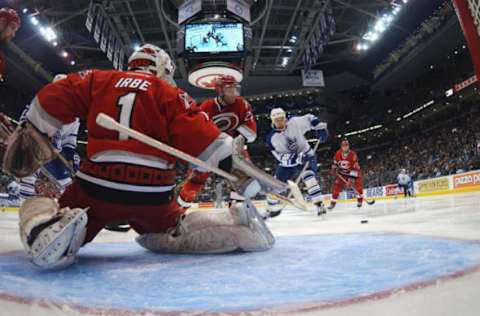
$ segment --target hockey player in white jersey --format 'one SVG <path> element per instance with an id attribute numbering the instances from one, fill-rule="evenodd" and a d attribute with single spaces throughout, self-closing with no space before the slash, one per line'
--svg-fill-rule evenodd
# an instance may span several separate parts
<path id="1" fill-rule="evenodd" d="M 301 178 L 305 185 L 309 200 L 315 204 L 317 214 L 322 215 L 326 212 L 322 202 L 322 193 L 316 178 L 317 166 L 316 154 L 308 143 L 304 135 L 308 131 L 313 130 L 317 130 L 317 136 L 320 142 L 325 142 L 328 136 L 327 123 L 319 120 L 316 116 L 309 114 L 288 119 L 284 110 L 280 108 L 273 108 L 270 114 L 272 122 L 272 130 L 267 136 L 266 141 L 273 155 L 278 161 L 278 166 L 275 173 L 275 177 L 283 182 L 293 179 L 298 176 L 305 164 L 308 163 L 307 169 L 301 174 Z M 280 214 L 284 206 L 281 202 L 275 199 L 267 198 L 267 212 L 266 217 L 274 217 Z"/>
<path id="2" fill-rule="evenodd" d="M 74 122 L 63 126 L 59 129 L 51 139 L 52 146 L 72 165 L 68 167 L 58 158 L 48 163 L 44 167 L 51 177 L 54 182 L 57 197 L 61 195 L 68 185 L 72 183 L 72 177 L 71 170 L 77 170 L 80 164 L 80 158 L 76 151 L 78 131 L 80 126 L 80 122 L 77 118 Z M 36 183 L 41 173 L 39 169 L 35 173 L 30 176 L 22 178 L 20 181 L 20 196 L 25 199 L 31 197 L 39 195 L 36 191 Z M 26 121 L 26 115 L 31 105 L 27 105 L 22 114 L 19 121 L 22 123 Z M 66 75 L 62 74 L 57 74 L 53 80 L 53 82 L 66 78 Z"/>
<path id="3" fill-rule="evenodd" d="M 406 198 L 408 194 L 408 196 L 412 196 L 410 188 L 411 178 L 407 173 L 405 169 L 402 169 L 398 175 L 397 178 L 397 182 L 400 188 L 402 188 L 404 193 L 404 197 Z"/>

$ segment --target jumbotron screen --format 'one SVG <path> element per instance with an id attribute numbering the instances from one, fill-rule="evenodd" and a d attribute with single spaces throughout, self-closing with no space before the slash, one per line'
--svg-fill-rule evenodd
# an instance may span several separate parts
<path id="1" fill-rule="evenodd" d="M 185 53 L 219 53 L 244 52 L 244 32 L 242 23 L 232 23 L 212 22 L 210 23 L 203 23 L 187 24 L 185 27 Z"/>

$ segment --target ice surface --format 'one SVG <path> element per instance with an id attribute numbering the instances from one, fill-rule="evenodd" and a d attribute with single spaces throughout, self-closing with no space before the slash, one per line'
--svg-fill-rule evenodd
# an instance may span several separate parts
<path id="1" fill-rule="evenodd" d="M 17 230 L 17 215 L 13 213 L 0 214 L 0 252 L 15 251 L 0 258 L 0 315 L 61 315 L 98 314 L 102 312 L 113 314 L 144 311 L 248 311 L 257 310 L 277 312 L 343 315 L 406 315 L 433 315 L 448 314 L 480 315 L 480 273 L 468 269 L 480 266 L 480 197 L 479 192 L 475 193 L 380 202 L 357 211 L 355 205 L 341 204 L 323 220 L 313 214 L 290 209 L 279 217 L 269 221 L 269 225 L 278 237 L 276 246 L 272 251 L 261 253 L 206 256 L 178 256 L 149 254 L 133 242 L 134 234 L 105 232 L 80 252 L 78 265 L 59 273 L 39 272 L 30 266 L 22 253 Z M 357 298 L 403 288 L 412 284 L 428 285 L 438 279 L 437 285 L 414 291 L 394 291 L 394 295 L 383 295 L 381 300 L 354 302 Z M 453 280 L 440 279 L 453 274 L 459 277 Z M 369 219 L 369 224 L 360 224 L 360 219 Z"/>

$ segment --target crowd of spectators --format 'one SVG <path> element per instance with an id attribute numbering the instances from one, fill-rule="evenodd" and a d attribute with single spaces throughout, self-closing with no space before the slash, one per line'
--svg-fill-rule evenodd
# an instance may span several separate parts
<path id="1" fill-rule="evenodd" d="M 462 116 L 442 122 L 433 127 L 390 142 L 387 146 L 361 153 L 365 175 L 365 184 L 370 187 L 394 183 L 400 169 L 406 169 L 415 180 L 453 174 L 480 168 L 480 114 L 477 109 L 474 116 L 467 113 Z"/>

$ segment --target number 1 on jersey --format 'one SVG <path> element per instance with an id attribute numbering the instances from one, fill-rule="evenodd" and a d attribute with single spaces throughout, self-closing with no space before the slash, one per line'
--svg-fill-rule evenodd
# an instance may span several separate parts
<path id="1" fill-rule="evenodd" d="M 120 114 L 119 123 L 125 126 L 130 127 L 130 125 L 131 117 L 135 102 L 136 96 L 137 93 L 133 92 L 132 92 L 122 96 L 118 99 L 117 107 L 118 105 L 120 108 Z M 119 140 L 126 140 L 128 139 L 128 135 L 122 132 L 119 132 Z"/>

